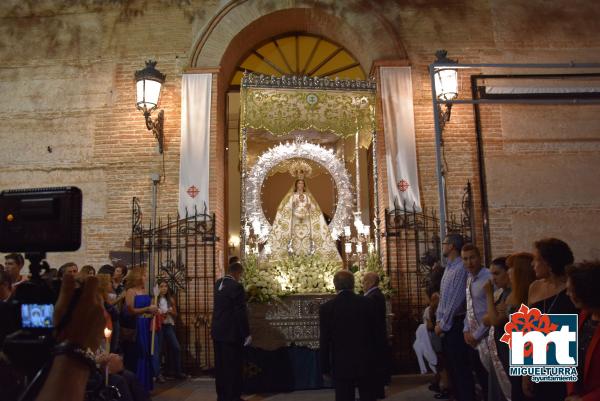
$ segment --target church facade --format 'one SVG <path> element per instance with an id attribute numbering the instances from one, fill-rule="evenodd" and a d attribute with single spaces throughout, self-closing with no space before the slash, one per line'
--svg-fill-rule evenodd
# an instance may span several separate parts
<path id="1" fill-rule="evenodd" d="M 285 34 L 308 33 L 340 45 L 355 57 L 364 73 L 372 76 L 381 65 L 408 65 L 412 67 L 413 100 L 421 198 L 424 206 L 438 207 L 430 84 L 427 69 L 437 49 L 445 47 L 450 57 L 462 63 L 560 63 L 597 61 L 598 40 L 592 29 L 599 7 L 592 2 L 581 2 L 577 8 L 569 2 L 536 3 L 467 1 L 441 2 L 289 1 L 279 2 L 253 0 L 222 2 L 213 1 L 35 2 L 9 2 L 2 4 L 3 29 L 1 53 L 4 121 L 0 137 L 3 153 L 0 183 L 2 189 L 77 184 L 84 192 L 84 237 L 82 249 L 75 255 L 50 255 L 55 264 L 76 258 L 94 264 L 106 263 L 109 251 L 124 248 L 130 234 L 131 198 L 137 196 L 149 217 L 153 172 L 162 175 L 158 193 L 158 215 L 177 211 L 181 118 L 181 79 L 183 72 L 212 72 L 209 209 L 216 214 L 220 247 L 225 250 L 229 238 L 227 206 L 239 202 L 227 193 L 228 129 L 235 129 L 236 113 L 227 114 L 226 101 L 238 64 L 263 42 Z M 531 247 L 531 240 L 546 235 L 558 236 L 571 243 L 578 258 L 599 257 L 592 233 L 598 221 L 598 187 L 595 180 L 598 164 L 598 124 L 594 105 L 562 106 L 489 105 L 481 108 L 492 249 L 494 256 Z M 456 105 L 444 132 L 449 210 L 459 208 L 462 187 L 468 179 L 478 189 L 474 119 L 471 105 Z M 165 114 L 165 163 L 135 106 L 134 73 L 151 57 L 167 77 L 159 103 Z M 461 78 L 461 94 L 470 95 L 468 75 Z M 377 151 L 383 156 L 384 140 Z"/>
<path id="2" fill-rule="evenodd" d="M 158 176 L 156 210 L 158 217 L 176 216 L 179 204 L 182 118 L 182 81 L 185 74 L 211 74 L 208 163 L 206 208 L 215 218 L 218 259 L 223 261 L 229 253 L 239 253 L 239 245 L 231 239 L 240 233 L 239 81 L 244 70 L 251 71 L 251 58 L 260 72 L 281 76 L 286 74 L 379 79 L 382 67 L 410 67 L 420 206 L 434 211 L 440 208 L 431 81 L 428 69 L 438 49 L 446 49 L 449 57 L 461 63 L 481 66 L 459 71 L 458 99 L 473 99 L 473 76 L 555 74 L 558 82 L 567 74 L 588 74 L 583 81 L 574 78 L 566 87 L 587 90 L 589 102 L 481 103 L 476 114 L 471 103 L 456 103 L 443 129 L 445 185 L 448 211 L 461 211 L 466 182 L 472 184 L 476 239 L 480 246 L 488 230 L 490 254 L 495 257 L 518 251 L 531 251 L 533 240 L 554 235 L 571 244 L 577 260 L 600 257 L 596 234 L 600 218 L 600 188 L 597 177 L 600 166 L 600 124 L 596 100 L 600 68 L 576 68 L 580 64 L 600 63 L 600 39 L 595 31 L 600 5 L 592 1 L 458 1 L 273 0 L 155 0 L 85 1 L 8 1 L 0 5 L 0 84 L 4 122 L 0 128 L 0 189 L 74 185 L 83 190 L 83 244 L 78 252 L 49 254 L 49 262 L 55 266 L 71 260 L 96 266 L 109 262 L 111 252 L 129 252 L 132 233 L 132 198 L 138 198 L 144 221 L 152 217 L 153 178 Z M 136 106 L 135 74 L 151 58 L 166 77 L 158 107 L 164 111 L 164 152 L 159 154 L 156 141 Z M 375 117 L 377 147 L 368 151 L 380 161 L 377 182 L 369 172 L 360 196 L 373 211 L 372 187 L 377 184 L 381 222 L 382 252 L 386 258 L 384 213 L 389 210 L 385 138 L 380 86 Z M 274 66 L 261 49 L 303 37 L 308 45 L 297 47 L 296 63 L 303 52 L 307 65 L 294 66 L 290 59 Z M 340 53 L 349 55 L 340 67 L 328 67 L 327 63 Z M 330 44 L 332 50 L 315 51 L 317 42 Z M 531 77 L 530 88 L 548 87 Z M 503 69 L 496 64 L 522 64 Z M 408 182 L 396 183 L 404 191 Z M 189 194 L 198 195 L 194 187 Z"/>

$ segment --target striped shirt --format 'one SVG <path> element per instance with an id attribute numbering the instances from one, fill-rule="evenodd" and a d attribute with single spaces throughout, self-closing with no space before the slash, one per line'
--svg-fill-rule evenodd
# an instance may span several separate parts
<path id="1" fill-rule="evenodd" d="M 467 272 L 464 267 L 462 259 L 458 257 L 452 261 L 449 261 L 445 267 L 440 286 L 440 298 L 438 308 L 436 314 L 436 319 L 443 331 L 449 331 L 452 326 L 454 318 L 458 315 L 463 315 L 465 312 L 465 307 Z"/>

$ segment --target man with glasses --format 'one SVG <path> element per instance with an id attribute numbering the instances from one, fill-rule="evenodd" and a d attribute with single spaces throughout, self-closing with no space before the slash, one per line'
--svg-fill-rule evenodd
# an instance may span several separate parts
<path id="1" fill-rule="evenodd" d="M 459 401 L 472 401 L 474 397 L 474 384 L 468 357 L 468 349 L 464 339 L 463 332 L 465 313 L 465 308 L 467 273 L 464 267 L 460 254 L 463 244 L 463 237 L 459 234 L 448 234 L 443 243 L 443 255 L 446 259 L 446 264 L 440 285 L 440 298 L 436 316 L 435 333 L 442 338 L 442 346 L 455 398 Z M 444 394 L 436 398 L 448 398 Z"/>

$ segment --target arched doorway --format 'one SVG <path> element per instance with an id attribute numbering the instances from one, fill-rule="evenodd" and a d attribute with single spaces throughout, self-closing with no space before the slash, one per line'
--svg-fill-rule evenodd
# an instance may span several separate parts
<path id="1" fill-rule="evenodd" d="M 227 120 L 227 144 L 225 148 L 227 164 L 227 233 L 229 252 L 239 256 L 240 209 L 239 205 L 240 195 L 240 174 L 239 163 L 233 161 L 239 160 L 239 113 L 240 107 L 239 86 L 243 71 L 275 76 L 288 75 L 299 75 L 346 79 L 365 79 L 366 75 L 362 67 L 355 57 L 344 47 L 320 35 L 293 32 L 275 36 L 259 43 L 243 55 L 233 71 L 227 92 L 227 104 L 226 108 Z M 357 173 L 367 178 L 367 152 L 362 150 L 361 171 Z M 364 194 L 368 193 L 367 180 L 363 178 Z M 327 181 L 319 182 L 320 176 L 316 182 L 327 185 Z M 369 201 L 365 198 L 363 204 Z"/>

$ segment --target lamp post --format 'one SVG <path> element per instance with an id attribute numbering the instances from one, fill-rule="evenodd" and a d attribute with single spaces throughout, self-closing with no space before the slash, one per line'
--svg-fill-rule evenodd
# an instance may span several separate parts
<path id="1" fill-rule="evenodd" d="M 446 234 L 446 212 L 447 214 L 445 175 L 442 152 L 443 140 L 442 135 L 445 125 L 450 119 L 452 103 L 448 103 L 455 99 L 458 95 L 458 71 L 455 66 L 458 61 L 448 59 L 446 50 L 438 50 L 436 53 L 436 61 L 429 66 L 429 70 L 431 82 L 436 146 L 436 166 L 438 181 L 438 186 L 440 217 L 440 241 L 443 242 Z M 445 110 L 442 110 L 441 104 L 444 104 Z M 443 254 L 439 256 L 443 259 Z"/>
<path id="2" fill-rule="evenodd" d="M 142 111 L 145 119 L 147 129 L 152 131 L 158 143 L 158 147 L 159 153 L 163 154 L 163 147 L 164 139 L 163 126 L 164 114 L 163 110 L 159 110 L 157 117 L 153 120 L 151 116 L 152 112 L 157 108 L 160 97 L 161 89 L 165 81 L 166 76 L 156 69 L 156 61 L 148 60 L 144 69 L 136 71 L 134 75 L 136 83 L 136 106 L 138 110 Z M 158 194 L 158 185 L 160 181 L 160 174 L 152 174 L 152 228 L 150 235 L 149 276 L 149 288 L 153 287 L 155 271 L 154 242 L 154 230 L 156 230 L 156 221 Z"/>
<path id="3" fill-rule="evenodd" d="M 165 81 L 166 76 L 156 69 L 157 61 L 148 60 L 144 69 L 135 72 L 136 90 L 136 106 L 138 110 L 142 111 L 146 122 L 147 129 L 152 131 L 158 143 L 159 149 L 159 153 L 163 153 L 164 135 L 163 126 L 164 114 L 163 110 L 159 110 L 156 119 L 152 120 L 151 116 L 152 112 L 157 108 L 162 87 Z"/>

